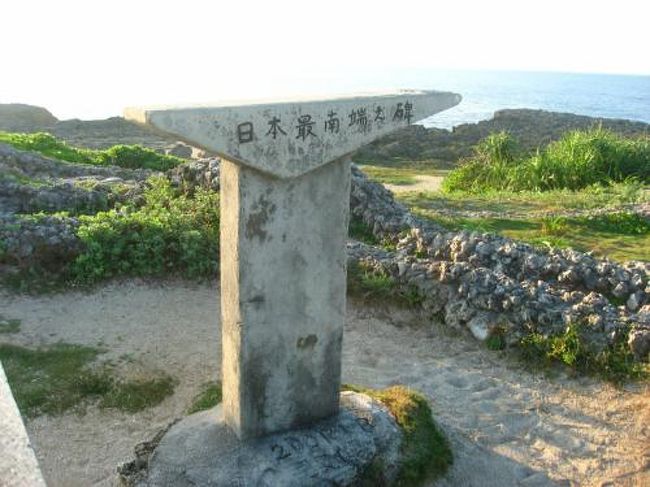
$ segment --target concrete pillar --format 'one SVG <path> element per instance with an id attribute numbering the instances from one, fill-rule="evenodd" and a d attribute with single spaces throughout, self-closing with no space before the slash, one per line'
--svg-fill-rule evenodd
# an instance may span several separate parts
<path id="1" fill-rule="evenodd" d="M 162 109 L 126 109 L 125 116 L 221 155 L 221 295 L 223 350 L 224 417 L 240 438 L 251 438 L 306 425 L 337 412 L 340 383 L 341 351 L 345 304 L 345 250 L 349 205 L 350 176 L 348 155 L 366 143 L 459 103 L 460 96 L 452 93 L 409 90 L 402 92 L 308 100 L 237 105 L 230 103 L 209 107 Z"/>
<path id="2" fill-rule="evenodd" d="M 346 235 L 349 206 L 350 175 L 349 162 L 345 157 L 296 178 L 278 179 L 224 160 L 221 170 L 221 301 L 223 344 L 223 401 L 226 420 L 241 438 L 252 437 L 305 425 L 337 412 L 340 386 L 341 348 L 345 310 L 346 270 Z"/>

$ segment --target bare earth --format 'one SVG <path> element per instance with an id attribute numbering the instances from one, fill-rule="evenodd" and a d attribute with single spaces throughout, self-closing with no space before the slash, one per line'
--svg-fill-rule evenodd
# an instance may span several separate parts
<path id="1" fill-rule="evenodd" d="M 344 343 L 343 382 L 379 387 L 401 383 L 423 392 L 430 400 L 434 414 L 451 440 L 456 460 L 448 476 L 434 484 L 442 486 L 577 485 L 650 485 L 650 389 L 646 386 L 628 386 L 623 391 L 591 379 L 548 378 L 523 371 L 520 367 L 464 337 L 452 336 L 442 328 L 403 311 L 371 308 L 350 302 Z M 90 408 L 84 416 L 70 414 L 59 417 L 40 417 L 26 424 L 49 486 L 114 485 L 116 465 L 130 458 L 135 444 L 151 437 L 175 417 L 182 416 L 203 383 L 219 377 L 220 351 L 218 287 L 214 285 L 194 285 L 182 282 L 150 283 L 128 281 L 108 285 L 88 294 L 75 292 L 43 297 L 31 297 L 0 294 L 0 311 L 5 317 L 22 319 L 21 333 L 5 337 L 15 343 L 34 346 L 61 341 L 105 347 L 109 351 L 102 357 L 120 363 L 125 374 L 144 375 L 163 369 L 180 381 L 174 395 L 156 407 L 134 415 Z"/>
<path id="2" fill-rule="evenodd" d="M 417 183 L 404 185 L 390 184 L 384 184 L 384 186 L 395 194 L 406 192 L 431 192 L 440 190 L 444 176 L 417 175 L 413 177 Z"/>

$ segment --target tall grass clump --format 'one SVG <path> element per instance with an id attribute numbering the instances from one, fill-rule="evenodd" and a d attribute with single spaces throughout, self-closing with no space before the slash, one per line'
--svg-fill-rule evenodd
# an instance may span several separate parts
<path id="1" fill-rule="evenodd" d="M 600 128 L 589 130 L 579 130 L 566 133 L 561 139 L 532 155 L 524 158 L 515 156 L 506 142 L 509 138 L 505 133 L 493 134 L 479 143 L 472 158 L 450 173 L 443 183 L 443 189 L 448 192 L 456 191 L 477 192 L 492 190 L 507 191 L 545 191 L 557 189 L 577 190 L 596 184 L 607 184 L 632 180 L 650 182 L 650 137 L 632 138 L 624 137 Z"/>
<path id="2" fill-rule="evenodd" d="M 72 280 L 81 283 L 92 283 L 102 279 L 120 275 L 147 276 L 159 276 L 169 274 L 179 274 L 188 277 L 206 277 L 215 274 L 218 265 L 219 247 L 219 193 L 198 189 L 192 197 L 176 193 L 166 178 L 150 178 L 148 188 L 145 193 L 145 204 L 137 209 L 129 207 L 80 217 L 81 224 L 76 233 L 84 245 L 84 250 L 71 264 L 70 271 Z"/>
<path id="3" fill-rule="evenodd" d="M 502 188 L 504 181 L 509 178 L 516 160 L 516 143 L 513 137 L 506 132 L 498 132 L 490 135 L 475 145 L 473 157 L 458 168 L 449 173 L 443 181 L 443 190 L 450 191 L 459 191 L 476 192 L 489 187 L 495 187 Z"/>
<path id="4" fill-rule="evenodd" d="M 7 143 L 18 149 L 36 152 L 62 161 L 85 164 L 100 165 L 113 165 L 130 169 L 141 168 L 162 171 L 171 169 L 184 161 L 177 157 L 158 153 L 154 150 L 137 145 L 118 145 L 102 150 L 85 149 L 72 146 L 48 133 L 35 133 L 31 134 L 0 132 L 0 142 Z"/>

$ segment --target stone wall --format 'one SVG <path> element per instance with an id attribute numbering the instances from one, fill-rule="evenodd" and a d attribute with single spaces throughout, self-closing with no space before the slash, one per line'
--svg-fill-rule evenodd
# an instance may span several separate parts
<path id="1" fill-rule="evenodd" d="M 646 359 L 650 350 L 650 263 L 630 262 L 621 264 L 569 249 L 541 249 L 495 235 L 464 232 L 449 232 L 439 226 L 416 217 L 394 199 L 391 193 L 379 184 L 369 181 L 359 169 L 353 166 L 350 208 L 352 216 L 363 221 L 377 238 L 392 242 L 397 250 L 391 252 L 354 241 L 348 244 L 349 262 L 382 269 L 405 289 L 414 289 L 422 298 L 422 307 L 451 328 L 467 330 L 478 339 L 485 339 L 498 327 L 509 344 L 532 331 L 549 334 L 561 331 L 570 323 L 585 322 L 586 338 L 594 347 L 602 349 L 630 330 L 630 346 L 639 360 Z M 74 232 L 78 219 L 52 216 L 36 220 L 0 214 L 0 240 L 4 243 L 5 261 L 19 262 L 46 267 L 71 260 L 83 249 Z M 166 173 L 173 184 L 189 192 L 198 186 L 219 190 L 219 160 L 205 159 L 187 163 Z M 120 171 L 122 177 L 141 189 L 143 173 L 116 168 L 97 168 L 98 171 Z M 24 166 L 45 164 L 40 158 L 15 151 Z"/>

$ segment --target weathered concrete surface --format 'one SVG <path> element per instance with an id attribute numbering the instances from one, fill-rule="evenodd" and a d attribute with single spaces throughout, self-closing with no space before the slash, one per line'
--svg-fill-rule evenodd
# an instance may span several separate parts
<path id="1" fill-rule="evenodd" d="M 46 485 L 44 481 L 18 409 L 12 394 L 5 373 L 0 363 L 0 485 L 4 487 L 38 487 Z"/>
<path id="2" fill-rule="evenodd" d="M 252 438 L 303 426 L 337 413 L 340 387 L 341 352 L 346 294 L 346 243 L 349 210 L 350 164 L 347 154 L 378 137 L 460 103 L 460 96 L 452 93 L 412 90 L 372 96 L 350 96 L 331 99 L 172 109 L 126 109 L 126 117 L 149 125 L 221 154 L 225 158 L 221 170 L 221 296 L 223 364 L 224 419 L 241 439 Z"/>
<path id="3" fill-rule="evenodd" d="M 341 347 L 345 309 L 347 220 L 349 211 L 350 162 L 342 159 L 297 178 L 277 179 L 246 167 L 224 161 L 221 174 L 221 270 L 223 345 L 223 389 L 225 419 L 241 437 L 246 438 L 294 428 L 333 414 L 337 411 L 340 385 Z"/>
<path id="4" fill-rule="evenodd" d="M 388 483 L 395 478 L 399 465 L 399 453 L 402 434 L 394 419 L 383 405 L 362 394 L 343 392 L 342 397 L 342 409 L 336 416 L 320 421 L 309 428 L 271 435 L 260 439 L 240 441 L 225 424 L 221 406 L 188 417 L 171 427 L 162 438 L 148 462 L 148 469 L 143 472 L 131 473 L 132 477 L 122 478 L 127 485 L 184 487 L 197 485 L 206 486 L 343 486 L 353 484 L 372 462 L 382 466 L 384 477 Z"/>
<path id="5" fill-rule="evenodd" d="M 341 157 L 382 136 L 458 104 L 461 99 L 460 95 L 446 92 L 410 90 L 370 95 L 353 95 L 327 99 L 305 100 L 291 100 L 268 103 L 256 102 L 244 104 L 226 103 L 208 107 L 186 108 L 126 108 L 125 118 L 151 125 L 158 129 L 215 152 L 227 159 L 279 177 L 295 177 Z"/>

